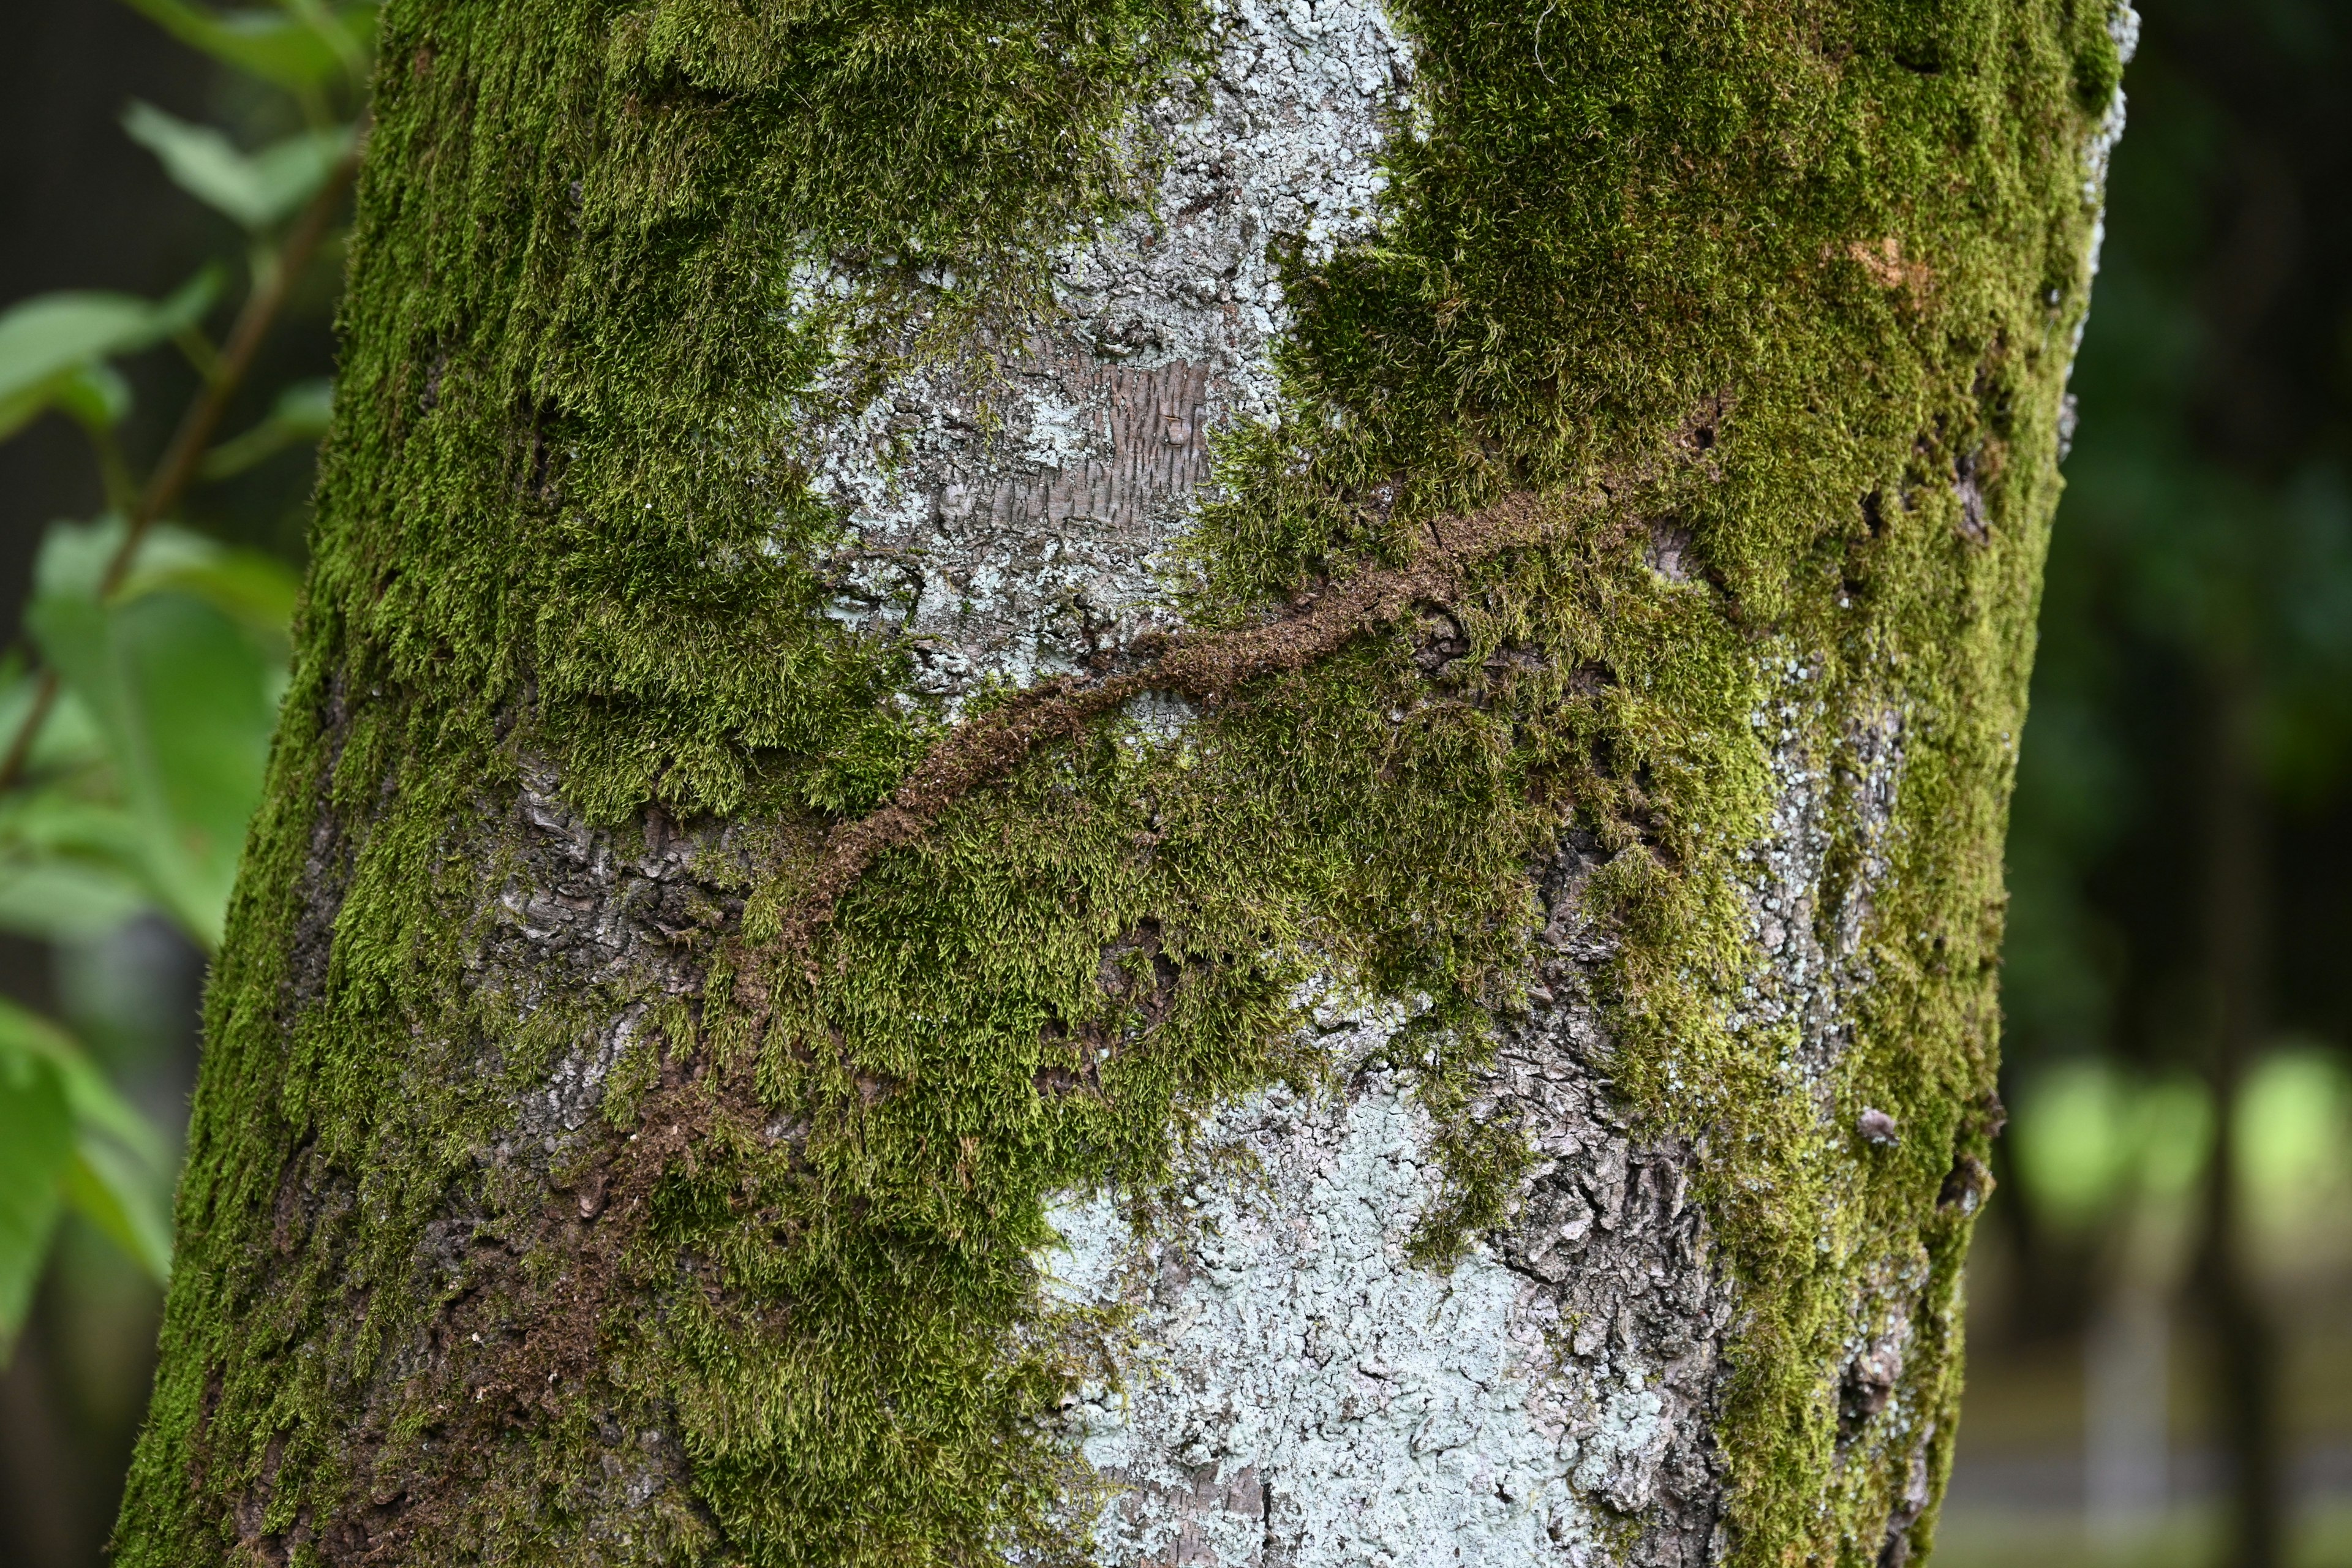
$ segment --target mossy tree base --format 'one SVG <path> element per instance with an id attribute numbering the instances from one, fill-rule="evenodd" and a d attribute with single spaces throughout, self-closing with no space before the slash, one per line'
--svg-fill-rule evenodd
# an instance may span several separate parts
<path id="1" fill-rule="evenodd" d="M 118 1536 L 125 1563 L 870 1563 L 1202 1560 L 1899 1563 L 1927 1540 L 1955 1427 L 1960 1265 L 1992 1132 L 2000 850 L 2063 414 L 2128 18 L 2093 0 L 1725 5 L 1013 0 L 982 10 L 875 0 L 394 0 L 388 7 L 298 667 L 209 1005 L 161 1372 Z"/>

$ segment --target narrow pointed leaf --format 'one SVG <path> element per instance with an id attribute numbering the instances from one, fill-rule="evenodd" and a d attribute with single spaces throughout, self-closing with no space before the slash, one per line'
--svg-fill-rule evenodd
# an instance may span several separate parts
<path id="1" fill-rule="evenodd" d="M 55 292 L 22 300 L 0 315 L 0 437 L 12 433 L 58 397 L 79 371 L 107 358 L 148 347 L 196 321 L 217 291 L 218 275 L 208 268 L 166 300 L 156 302 L 121 294 L 94 291 Z"/>
<path id="2" fill-rule="evenodd" d="M 125 132 L 156 155 L 173 183 L 250 230 L 264 230 L 290 214 L 312 195 L 352 142 L 349 127 L 299 132 L 252 153 L 241 151 L 217 128 L 184 121 L 152 105 L 135 100 L 124 113 Z"/>
<path id="3" fill-rule="evenodd" d="M 79 1138 L 62 1175 L 62 1196 L 161 1284 L 168 1280 L 172 1250 L 171 1225 L 161 1182 L 155 1173 L 110 1142 L 86 1134 Z"/>
<path id="4" fill-rule="evenodd" d="M 344 30 L 347 38 L 340 44 L 300 18 L 277 9 L 246 9 L 220 12 L 184 0 L 127 0 L 130 5 L 183 42 L 236 68 L 285 87 L 300 88 L 324 83 L 343 68 L 350 47 L 366 48 L 373 41 L 376 13 L 373 5 L 350 5 L 332 14 L 334 26 Z"/>
<path id="5" fill-rule="evenodd" d="M 254 426 L 215 447 L 205 458 L 203 470 L 207 479 L 220 479 L 237 473 L 292 445 L 315 440 L 324 434 L 331 411 L 332 380 L 321 378 L 289 385 L 278 399 L 270 414 Z"/>
<path id="6" fill-rule="evenodd" d="M 46 1256 L 60 1205 L 60 1178 L 73 1152 L 71 1113 L 58 1074 L 45 1058 L 12 1050 L 0 1039 L 0 1358 L 4 1358 L 23 1321 Z"/>
<path id="7" fill-rule="evenodd" d="M 58 1081 L 75 1122 L 117 1139 L 134 1156 L 152 1164 L 163 1159 L 163 1143 L 156 1131 L 116 1089 L 74 1038 L 57 1024 L 12 1002 L 0 997 L 0 1059 L 45 1062 Z"/>

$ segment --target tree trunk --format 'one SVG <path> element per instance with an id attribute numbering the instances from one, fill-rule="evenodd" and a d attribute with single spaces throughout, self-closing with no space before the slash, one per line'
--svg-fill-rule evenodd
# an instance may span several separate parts
<path id="1" fill-rule="evenodd" d="M 1924 1540 L 1954 1435 L 1961 1259 L 1992 1133 L 2000 837 L 2127 13 L 2074 2 L 1775 6 L 1012 0 L 986 9 L 716 0 L 396 0 L 388 7 L 296 679 L 216 976 L 156 1398 L 119 1529 L 124 1563 L 1900 1563 Z"/>

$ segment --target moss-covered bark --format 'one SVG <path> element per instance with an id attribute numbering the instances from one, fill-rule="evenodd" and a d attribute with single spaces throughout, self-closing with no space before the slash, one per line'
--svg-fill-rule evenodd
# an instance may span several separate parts
<path id="1" fill-rule="evenodd" d="M 1553 1472 L 1499 1481 L 1493 1549 L 1659 1561 L 1899 1563 L 1927 1534 L 1958 1400 L 1959 1265 L 1992 1131 L 2000 838 L 2122 28 L 2101 0 L 1294 6 L 1277 15 L 1238 1 L 394 0 L 388 8 L 297 672 L 211 996 L 161 1372 L 118 1537 L 126 1563 L 981 1562 L 1163 1553 L 1138 1456 L 1104 1463 L 1097 1420 L 1173 1329 L 1150 1291 L 1046 1289 L 1053 1245 L 1110 1214 L 1133 1246 L 1199 1249 L 1203 1183 L 1257 1181 L 1216 1131 L 1239 1107 L 1386 1105 L 1432 1173 L 1381 1268 L 1452 1301 L 1513 1279 L 1507 1321 L 1546 1323 L 1511 1374 L 1564 1389 Z M 1369 1549 L 1273 1519 L 1281 1484 L 1209 1448 L 1180 1462 L 1263 1528 L 1261 1557 L 1359 1561 Z M 1302 98 L 1256 142 L 1225 135 L 1343 47 L 1375 142 Z M 1603 1333 L 1592 1291 L 1635 1274 L 1663 1283 Z"/>

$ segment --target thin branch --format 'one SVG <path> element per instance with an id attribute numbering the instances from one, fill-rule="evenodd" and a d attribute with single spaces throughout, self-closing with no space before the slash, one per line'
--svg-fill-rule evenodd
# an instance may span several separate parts
<path id="1" fill-rule="evenodd" d="M 1004 777 L 1040 743 L 1073 737 L 1089 721 L 1147 692 L 1164 691 L 1205 700 L 1221 699 L 1252 678 L 1296 671 L 1335 651 L 1363 630 L 1398 619 L 1418 601 L 1446 601 L 1460 593 L 1463 565 L 1508 548 L 1539 542 L 1585 506 L 1521 492 L 1473 513 L 1448 520 L 1442 540 L 1433 529 L 1407 566 L 1367 571 L 1278 619 L 1230 631 L 1178 635 L 1145 669 L 1087 685 L 1063 679 L 1042 683 L 948 734 L 919 763 L 884 807 L 829 830 L 810 883 L 782 921 L 782 943 L 805 956 L 816 931 L 829 921 L 839 900 L 884 851 L 912 842 L 929 830 L 953 802 L 976 787 Z"/>
<path id="2" fill-rule="evenodd" d="M 262 342 L 312 257 L 328 234 L 337 207 L 357 165 L 355 152 L 341 160 L 300 214 L 279 249 L 277 265 L 259 279 L 246 301 L 219 355 L 218 365 L 192 401 L 128 518 L 124 534 L 100 580 L 97 595 L 102 602 L 125 581 L 147 531 L 181 500 Z M 0 762 L 0 790 L 13 785 L 23 773 L 35 742 L 58 696 L 58 679 L 54 668 L 43 669 L 31 703 Z"/>

